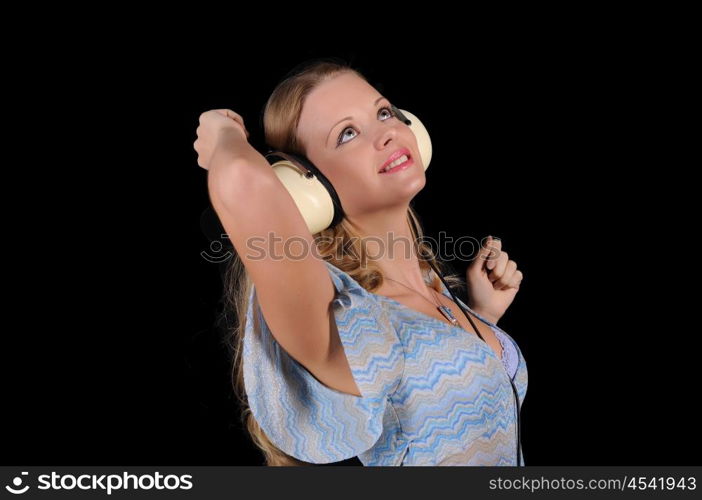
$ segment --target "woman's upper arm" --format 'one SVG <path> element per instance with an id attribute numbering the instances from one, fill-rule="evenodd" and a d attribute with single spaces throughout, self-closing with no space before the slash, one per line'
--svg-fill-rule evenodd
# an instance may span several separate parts
<path id="1" fill-rule="evenodd" d="M 336 291 L 324 261 L 316 255 L 313 237 L 292 198 L 283 185 L 267 165 L 233 164 L 218 170 L 215 178 L 208 179 L 211 202 L 227 234 L 254 283 L 257 299 L 266 321 L 275 339 L 291 356 L 307 366 L 315 366 L 326 361 L 330 351 L 329 307 L 335 296 Z"/>

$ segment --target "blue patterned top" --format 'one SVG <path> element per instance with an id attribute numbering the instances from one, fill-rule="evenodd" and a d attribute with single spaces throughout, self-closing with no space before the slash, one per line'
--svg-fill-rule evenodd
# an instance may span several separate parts
<path id="1" fill-rule="evenodd" d="M 252 414 L 270 440 L 285 453 L 305 462 L 324 464 L 356 457 L 366 466 L 453 465 L 516 466 L 517 412 L 510 380 L 514 381 L 521 405 L 526 394 L 528 379 L 525 359 L 513 338 L 497 326 L 477 314 L 459 299 L 460 303 L 493 330 L 503 347 L 502 361 L 491 347 L 473 333 L 407 307 L 394 299 L 367 291 L 348 274 L 325 261 L 337 292 L 332 307 L 342 345 L 361 396 L 341 392 L 324 385 L 282 348 L 274 338 L 255 299 L 255 285 L 251 292 L 245 332 L 243 355 L 245 389 Z M 442 292 L 451 299 L 450 293 L 442 283 Z M 435 274 L 432 270 L 426 277 L 428 284 Z"/>

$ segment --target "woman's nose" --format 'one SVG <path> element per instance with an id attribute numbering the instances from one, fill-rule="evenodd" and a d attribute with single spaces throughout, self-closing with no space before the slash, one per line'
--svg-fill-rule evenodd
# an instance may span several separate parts
<path id="1" fill-rule="evenodd" d="M 382 127 L 377 140 L 376 146 L 380 149 L 385 148 L 390 141 L 394 141 L 397 136 L 397 131 L 396 126 L 386 126 Z"/>

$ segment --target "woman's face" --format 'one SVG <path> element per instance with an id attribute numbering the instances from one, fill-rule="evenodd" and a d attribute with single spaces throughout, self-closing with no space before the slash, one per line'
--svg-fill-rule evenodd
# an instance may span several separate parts
<path id="1" fill-rule="evenodd" d="M 297 132 L 308 159 L 325 175 L 335 188 L 347 216 L 367 214 L 394 206 L 405 206 L 424 187 L 426 179 L 415 136 L 411 129 L 392 113 L 389 101 L 363 79 L 352 73 L 342 73 L 322 83 L 313 89 L 307 97 L 302 109 Z M 402 148 L 408 148 L 413 164 L 406 169 L 391 173 L 380 173 L 381 168 L 391 155 Z"/>

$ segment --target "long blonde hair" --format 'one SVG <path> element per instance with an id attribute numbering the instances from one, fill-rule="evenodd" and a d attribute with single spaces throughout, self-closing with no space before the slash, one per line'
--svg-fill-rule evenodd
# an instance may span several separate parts
<path id="1" fill-rule="evenodd" d="M 232 379 L 235 395 L 241 406 L 241 420 L 255 445 L 262 451 L 268 466 L 313 465 L 290 456 L 275 446 L 266 435 L 255 419 L 248 404 L 244 384 L 242 352 L 249 298 L 253 283 L 240 258 L 235 254 L 226 270 L 224 278 L 224 310 L 220 318 L 227 329 L 227 343 L 233 356 Z M 304 155 L 304 147 L 297 138 L 297 126 L 306 96 L 320 83 L 342 72 L 351 72 L 367 81 L 361 73 L 341 61 L 328 59 L 319 59 L 298 67 L 297 71 L 288 74 L 276 87 L 269 98 L 264 109 L 263 122 L 266 143 L 273 149 L 290 153 Z M 351 276 L 365 289 L 372 292 L 383 284 L 383 276 L 379 268 L 368 256 L 364 243 L 344 218 L 339 224 L 313 235 L 320 256 Z M 429 259 L 444 274 L 447 267 L 435 258 L 431 249 L 423 240 L 423 231 L 418 217 L 410 204 L 407 214 L 407 219 L 418 254 L 420 267 L 423 272 L 430 270 Z M 455 274 L 448 274 L 443 277 L 449 286 L 463 286 L 462 280 Z M 441 293 L 441 283 L 436 277 L 432 286 Z"/>

